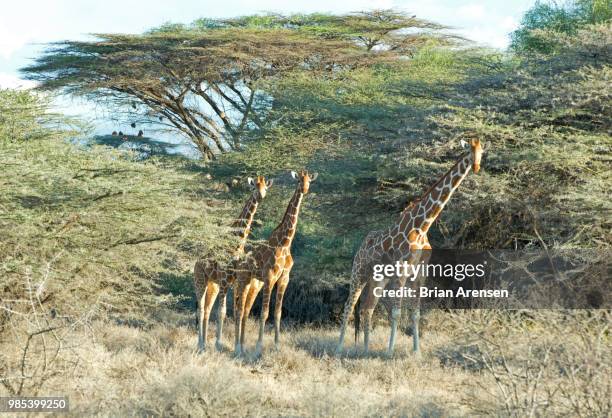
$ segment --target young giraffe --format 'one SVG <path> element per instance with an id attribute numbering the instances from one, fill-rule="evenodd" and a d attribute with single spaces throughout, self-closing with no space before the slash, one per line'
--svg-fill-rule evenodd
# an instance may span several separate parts
<path id="1" fill-rule="evenodd" d="M 221 348 L 222 333 L 226 310 L 226 296 L 235 279 L 234 269 L 238 259 L 242 255 L 258 205 L 265 197 L 268 189 L 272 186 L 273 180 L 266 181 L 263 176 L 258 176 L 256 180 L 248 177 L 248 184 L 252 187 L 253 191 L 242 210 L 240 215 L 232 225 L 234 232 L 239 238 L 239 244 L 232 256 L 232 260 L 228 263 L 222 263 L 213 259 L 201 259 L 196 262 L 194 269 L 194 283 L 197 305 L 198 331 L 198 350 L 201 352 L 205 351 L 209 319 L 212 308 L 218 294 L 220 298 L 218 310 L 216 344 L 217 349 Z"/>
<path id="2" fill-rule="evenodd" d="M 298 184 L 294 194 L 289 203 L 282 221 L 273 232 L 266 243 L 256 246 L 248 258 L 242 262 L 236 272 L 235 303 L 235 354 L 240 355 L 244 346 L 246 321 L 258 293 L 263 288 L 263 300 L 260 318 L 259 336 L 257 344 L 256 353 L 262 353 L 265 323 L 268 317 L 270 300 L 274 286 L 278 283 L 276 295 L 275 310 L 275 347 L 279 346 L 280 325 L 283 297 L 289 281 L 289 274 L 293 265 L 293 260 L 291 254 L 291 244 L 296 232 L 298 218 L 303 196 L 308 193 L 310 184 L 318 177 L 317 173 L 310 174 L 306 171 L 302 171 L 299 175 L 292 170 L 291 174 L 294 179 L 298 180 Z"/>
<path id="3" fill-rule="evenodd" d="M 368 293 L 362 307 L 364 322 L 364 347 L 367 354 L 369 346 L 369 334 L 372 315 L 378 299 L 373 294 L 374 287 L 381 286 L 382 282 L 373 282 L 373 266 L 379 264 L 394 264 L 398 261 L 406 261 L 410 264 L 428 261 L 431 249 L 427 237 L 428 230 L 439 215 L 454 192 L 472 169 L 476 174 L 479 170 L 483 149 L 479 139 L 472 139 L 469 144 L 471 151 L 465 154 L 430 188 L 415 202 L 407 207 L 401 214 L 397 222 L 384 231 L 372 231 L 364 240 L 354 259 L 349 294 L 344 310 L 339 341 L 336 352 L 340 354 L 342 350 L 348 321 L 363 290 L 367 286 Z M 393 353 L 400 310 L 400 298 L 394 298 L 391 302 L 391 330 L 388 349 L 389 354 Z M 418 352 L 419 348 L 418 322 L 420 314 L 418 307 L 412 313 L 413 329 L 413 351 Z M 404 276 L 393 279 L 393 286 L 403 286 L 408 276 Z M 462 140 L 462 146 L 466 147 L 467 143 Z"/>

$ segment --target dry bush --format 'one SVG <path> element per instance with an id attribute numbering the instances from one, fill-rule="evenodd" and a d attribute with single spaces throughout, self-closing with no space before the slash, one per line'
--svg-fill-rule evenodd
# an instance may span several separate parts
<path id="1" fill-rule="evenodd" d="M 454 347 L 440 353 L 445 362 L 458 364 L 484 378 L 471 380 L 467 383 L 473 390 L 472 395 L 462 400 L 471 410 L 488 415 L 523 416 L 588 416 L 592 417 L 609 416 L 611 412 L 611 388 L 609 376 L 612 371 L 612 359 L 608 333 L 610 320 L 608 311 L 569 311 L 531 310 L 510 312 L 490 311 L 471 311 L 456 313 L 450 319 L 454 327 L 464 328 L 454 342 Z"/>
<path id="2" fill-rule="evenodd" d="M 0 384 L 9 395 L 26 396 L 47 395 L 47 381 L 54 379 L 71 379 L 82 358 L 78 352 L 79 347 L 87 344 L 91 328 L 91 319 L 95 313 L 95 307 L 76 317 L 57 315 L 56 311 L 46 312 L 41 299 L 44 295 L 44 282 L 35 285 L 28 275 L 26 282 L 26 298 L 19 300 L 1 300 L 0 309 L 5 315 L 2 329 L 0 333 L 0 346 L 2 350 L 0 356 Z M 18 311 L 11 308 L 15 306 L 19 306 Z"/>

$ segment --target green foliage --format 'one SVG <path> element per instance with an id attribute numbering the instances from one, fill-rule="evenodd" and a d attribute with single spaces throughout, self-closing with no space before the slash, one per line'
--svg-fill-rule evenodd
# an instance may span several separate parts
<path id="1" fill-rule="evenodd" d="M 444 35 L 437 31 L 447 28 L 442 25 L 422 19 L 415 18 L 416 16 L 394 10 L 373 10 L 340 15 L 334 15 L 321 13 L 288 15 L 272 14 L 246 16 L 224 20 L 226 27 L 279 29 L 283 28 L 309 34 L 314 34 L 322 40 L 335 39 L 349 40 L 368 50 L 372 50 L 378 47 L 383 47 L 388 50 L 403 53 L 414 53 L 426 43 L 435 41 L 439 44 L 452 44 L 462 39 L 454 35 Z M 410 28 L 422 30 L 416 33 L 407 34 L 405 30 Z"/>
<path id="2" fill-rule="evenodd" d="M 321 173 L 305 200 L 293 249 L 295 263 L 285 305 L 290 318 L 323 321 L 338 316 L 345 300 L 344 287 L 349 277 L 354 252 L 368 232 L 391 225 L 405 205 L 429 187 L 459 157 L 459 138 L 478 136 L 490 147 L 485 154 L 482 173 L 469 177 L 429 233 L 433 248 L 503 248 L 552 246 L 589 248 L 610 247 L 609 159 L 610 99 L 606 84 L 610 76 L 609 25 L 595 25 L 577 31 L 576 35 L 557 36 L 559 47 L 557 54 L 521 60 L 481 50 L 423 49 L 410 60 L 352 70 L 325 79 L 296 71 L 266 87 L 276 98 L 265 129 L 240 152 L 225 156 L 211 168 L 216 175 L 227 176 L 234 172 L 259 172 L 276 178 L 276 184 L 257 214 L 263 225 L 254 235 L 264 240 L 280 220 L 293 189 L 286 170 L 305 167 Z"/>
<path id="3" fill-rule="evenodd" d="M 46 126 L 30 126 L 23 133 L 0 122 L 0 165 L 2 169 L 0 205 L 0 292 L 4 307 L 18 312 L 28 309 L 27 290 L 31 288 L 40 293 L 45 311 L 53 309 L 59 315 L 80 314 L 88 310 L 121 313 L 126 317 L 146 318 L 153 316 L 160 307 L 184 297 L 185 281 L 190 282 L 195 257 L 207 254 L 221 254 L 228 243 L 228 226 L 239 209 L 224 205 L 215 198 L 214 183 L 203 178 L 199 165 L 182 160 L 149 160 L 137 163 L 129 154 L 98 147 L 84 150 L 58 139 L 65 133 Z M 37 125 L 39 119 L 46 120 L 46 109 L 33 94 L 26 92 L 1 91 L 0 102 L 10 109 L 21 109 L 23 104 L 37 103 L 37 107 L 29 106 L 25 117 L 29 124 Z M 32 138 L 31 130 L 36 131 L 36 141 L 15 140 Z M 16 131 L 17 137 L 5 136 Z"/>
<path id="4" fill-rule="evenodd" d="M 185 32 L 189 29 L 186 25 L 179 23 L 167 22 L 156 28 L 150 30 L 145 33 L 149 34 L 168 34 Z"/>
<path id="5" fill-rule="evenodd" d="M 519 52 L 534 52 L 549 53 L 555 50 L 557 46 L 554 38 L 560 34 L 573 35 L 581 28 L 589 24 L 607 22 L 612 16 L 612 7 L 609 0 L 579 0 L 561 5 L 555 2 L 546 2 L 536 1 L 535 5 L 525 13 L 518 29 L 512 33 L 511 48 Z"/>
<path id="6" fill-rule="evenodd" d="M 553 246 L 591 248 L 610 245 L 609 194 L 610 171 L 606 168 L 610 153 L 609 131 L 612 125 L 609 111 L 610 93 L 606 86 L 612 61 L 609 49 L 610 25 L 596 25 L 579 30 L 576 35 L 559 38 L 560 47 L 557 54 L 543 58 L 531 58 L 517 64 L 510 62 L 493 74 L 473 78 L 459 84 L 449 103 L 429 118 L 432 123 L 422 137 L 429 138 L 423 145 L 407 145 L 404 149 L 412 155 L 411 159 L 392 158 L 386 172 L 401 172 L 410 189 L 417 193 L 420 174 L 428 165 L 433 168 L 457 154 L 455 142 L 461 136 L 477 136 L 490 146 L 483 164 L 486 174 L 470 177 L 466 193 L 452 203 L 454 210 L 444 214 L 440 228 L 433 231 L 433 242 L 438 246 L 472 246 L 484 248 L 506 248 L 510 246 Z M 387 198 L 391 199 L 400 191 L 392 191 Z"/>
<path id="7" fill-rule="evenodd" d="M 591 17 L 592 23 L 601 23 L 608 22 L 612 17 L 612 4 L 610 0 L 581 0 L 581 3 L 585 3 L 585 7 L 591 7 Z"/>
<path id="8" fill-rule="evenodd" d="M 32 94 L 26 91 L 0 89 L 0 141 L 26 141 L 49 138 L 65 138 L 76 133 L 79 129 L 84 127 L 80 122 L 50 111 L 48 107 L 50 100 L 45 96 Z"/>

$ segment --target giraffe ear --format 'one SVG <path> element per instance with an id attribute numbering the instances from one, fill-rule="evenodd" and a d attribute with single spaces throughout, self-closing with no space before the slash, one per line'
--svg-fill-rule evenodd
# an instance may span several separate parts
<path id="1" fill-rule="evenodd" d="M 266 182 L 266 187 L 269 188 L 273 185 L 273 180 L 271 179 Z"/>
<path id="2" fill-rule="evenodd" d="M 460 143 L 461 148 L 466 149 L 468 147 L 468 143 L 463 138 L 462 140 L 461 138 Z"/>
<path id="3" fill-rule="evenodd" d="M 254 186 L 255 184 L 254 179 L 252 177 L 248 177 L 247 181 L 250 186 Z"/>
<path id="4" fill-rule="evenodd" d="M 310 176 L 310 182 L 314 182 L 318 176 L 318 172 L 316 172 Z"/>
<path id="5" fill-rule="evenodd" d="M 294 171 L 293 170 L 290 172 L 292 177 L 297 180 L 298 178 L 298 174 Z"/>

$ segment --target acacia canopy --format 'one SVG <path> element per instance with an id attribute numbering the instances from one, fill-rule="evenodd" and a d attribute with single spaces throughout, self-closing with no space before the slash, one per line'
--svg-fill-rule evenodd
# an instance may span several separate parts
<path id="1" fill-rule="evenodd" d="M 111 105 L 114 112 L 123 113 L 130 122 L 146 123 L 178 131 L 191 140 L 207 159 L 240 147 L 245 131 L 261 128 L 267 111 L 273 104 L 273 98 L 259 87 L 262 80 L 281 76 L 293 71 L 310 71 L 332 76 L 342 70 L 379 63 L 410 53 L 426 42 L 450 42 L 455 39 L 436 32 L 442 26 L 394 11 L 373 11 L 338 16 L 323 14 L 297 15 L 260 15 L 229 19 L 198 19 L 190 25 L 167 24 L 140 35 L 110 34 L 96 34 L 94 41 L 66 41 L 50 44 L 44 54 L 32 65 L 21 70 L 26 77 L 40 82 L 40 89 L 51 90 L 82 96 Z"/>

